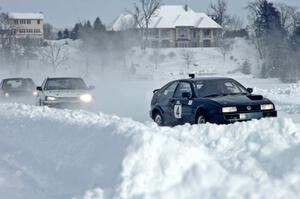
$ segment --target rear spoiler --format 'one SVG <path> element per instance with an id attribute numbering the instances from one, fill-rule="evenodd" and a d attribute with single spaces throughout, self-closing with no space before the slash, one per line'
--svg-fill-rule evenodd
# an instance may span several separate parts
<path id="1" fill-rule="evenodd" d="M 160 89 L 155 89 L 154 91 L 153 89 L 153 94 L 157 93 Z"/>

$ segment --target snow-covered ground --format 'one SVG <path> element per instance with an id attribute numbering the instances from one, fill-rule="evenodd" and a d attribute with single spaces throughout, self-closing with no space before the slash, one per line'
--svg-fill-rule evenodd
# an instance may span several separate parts
<path id="1" fill-rule="evenodd" d="M 80 110 L 61 110 L 37 107 L 31 104 L 13 103 L 0 103 L 0 198 L 11 199 L 130 199 L 143 198 L 147 199 L 230 198 L 300 198 L 300 174 L 300 103 L 299 98 L 300 84 L 282 84 L 276 79 L 259 79 L 249 75 L 243 75 L 238 71 L 243 61 L 248 60 L 252 66 L 253 73 L 257 73 L 255 53 L 247 41 L 237 40 L 231 53 L 224 60 L 218 49 L 192 49 L 196 56 L 192 65 L 188 69 L 181 57 L 182 49 L 167 49 L 159 50 L 159 54 L 163 54 L 164 59 L 156 68 L 149 58 L 154 52 L 149 49 L 145 52 L 135 51 L 128 60 L 136 67 L 136 75 L 125 76 L 115 71 L 107 71 L 105 76 L 92 75 L 86 79 L 87 83 L 96 86 L 94 93 L 97 101 L 92 112 Z M 150 120 L 148 113 L 153 90 L 176 78 L 185 78 L 189 72 L 195 72 L 199 76 L 226 76 L 235 78 L 247 87 L 253 87 L 255 93 L 263 94 L 275 102 L 276 107 L 279 111 L 279 118 L 239 123 L 228 125 L 215 125 L 211 124 L 195 126 L 186 125 L 173 128 L 158 127 Z M 21 75 L 33 77 L 38 84 L 48 75 L 44 72 L 23 71 Z M 82 71 L 59 71 L 60 76 L 73 75 L 81 77 Z M 2 72 L 0 75 L 3 79 L 9 75 Z"/>
<path id="2" fill-rule="evenodd" d="M 211 125 L 193 126 L 187 125 L 174 128 L 158 127 L 152 123 L 144 124 L 128 119 L 82 111 L 59 110 L 15 104 L 2 104 L 0 108 L 1 143 L 0 148 L 1 153 L 0 166 L 0 195 L 6 198 L 58 199 L 69 198 L 87 199 L 118 198 L 130 199 L 137 198 L 230 198 L 299 198 L 300 174 L 300 158 L 299 154 L 300 140 L 300 130 L 291 119 L 267 119 L 229 125 Z"/>

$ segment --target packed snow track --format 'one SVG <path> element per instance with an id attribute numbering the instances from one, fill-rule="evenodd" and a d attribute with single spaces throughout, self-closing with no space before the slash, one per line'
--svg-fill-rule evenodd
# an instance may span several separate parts
<path id="1" fill-rule="evenodd" d="M 300 197 L 300 128 L 290 119 L 269 119 L 219 126 L 210 124 L 195 126 L 186 125 L 173 128 L 159 127 L 152 123 L 143 124 L 132 120 L 102 114 L 98 114 L 82 111 L 60 110 L 17 104 L 0 104 L 0 198 L 15 199 L 108 199 L 112 198 L 129 199 L 143 198 L 148 199 L 227 198 L 286 198 L 295 199 Z"/>

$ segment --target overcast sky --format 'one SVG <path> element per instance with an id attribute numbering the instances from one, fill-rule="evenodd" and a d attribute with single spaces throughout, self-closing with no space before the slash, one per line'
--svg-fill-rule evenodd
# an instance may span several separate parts
<path id="1" fill-rule="evenodd" d="M 105 24 L 109 24 L 121 13 L 132 8 L 134 2 L 139 0 L 72 0 L 0 0 L 0 5 L 4 11 L 21 12 L 43 12 L 45 15 L 45 21 L 50 23 L 57 27 L 70 27 L 77 22 L 89 19 L 93 21 L 98 15 Z M 195 11 L 206 11 L 211 0 L 163 0 L 163 4 L 187 4 L 192 7 Z M 228 0 L 229 4 L 229 12 L 235 15 L 239 15 L 246 19 L 245 9 L 243 9 L 249 0 Z M 300 0 L 273 0 L 277 2 L 284 2 L 291 5 L 300 7 Z"/>

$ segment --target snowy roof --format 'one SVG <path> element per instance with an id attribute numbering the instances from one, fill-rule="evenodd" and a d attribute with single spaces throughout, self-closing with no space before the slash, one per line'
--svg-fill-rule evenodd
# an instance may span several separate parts
<path id="1" fill-rule="evenodd" d="M 15 13 L 11 12 L 13 13 L 9 13 L 9 18 L 14 19 L 44 19 L 44 15 L 40 13 Z"/>
<path id="2" fill-rule="evenodd" d="M 134 19 L 132 15 L 130 14 L 123 14 L 121 15 L 115 20 L 110 28 L 112 30 L 119 31 L 126 30 L 130 29 L 134 27 Z"/>
<path id="3" fill-rule="evenodd" d="M 188 27 L 205 28 L 213 28 L 218 29 L 223 28 L 218 24 L 205 13 L 197 12 L 193 11 L 190 7 L 182 5 L 162 5 L 159 9 L 151 19 L 150 21 L 149 28 L 166 28 L 185 27 L 190 26 Z M 122 30 L 121 26 L 119 22 L 121 20 L 129 23 L 130 20 L 133 25 L 134 21 L 133 16 L 129 15 L 122 15 L 113 23 L 114 30 Z"/>

